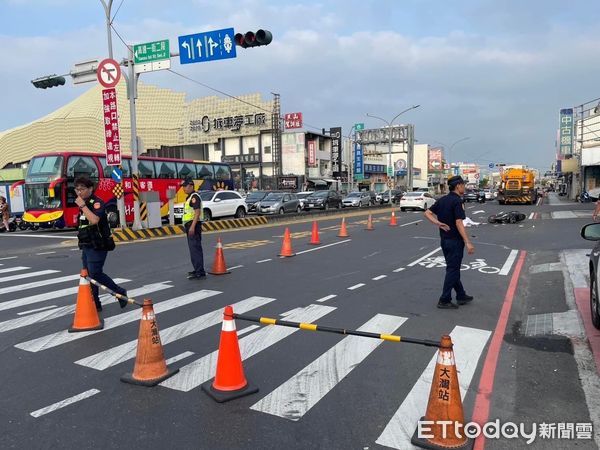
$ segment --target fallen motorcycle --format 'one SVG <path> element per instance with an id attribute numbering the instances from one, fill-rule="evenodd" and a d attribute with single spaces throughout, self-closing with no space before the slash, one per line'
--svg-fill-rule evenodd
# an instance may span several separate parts
<path id="1" fill-rule="evenodd" d="M 488 223 L 516 223 L 525 220 L 526 215 L 517 211 L 511 211 L 507 212 L 500 212 L 497 214 L 488 216 Z"/>
<path id="2" fill-rule="evenodd" d="M 15 221 L 15 217 L 10 217 L 8 221 L 9 228 L 8 230 L 9 232 L 13 232 L 16 231 L 17 227 L 17 225 Z M 2 233 L 6 231 L 6 229 L 3 222 L 0 221 L 0 233 Z"/>

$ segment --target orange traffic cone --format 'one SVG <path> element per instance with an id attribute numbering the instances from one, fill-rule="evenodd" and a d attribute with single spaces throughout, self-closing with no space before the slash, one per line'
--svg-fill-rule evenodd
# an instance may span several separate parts
<path id="1" fill-rule="evenodd" d="M 426 436 L 419 436 L 419 426 L 411 439 L 412 444 L 429 449 L 459 449 L 472 447 L 472 440 L 466 437 L 464 427 L 464 415 L 457 373 L 453 351 L 453 346 L 450 336 L 446 335 L 442 337 L 425 416 L 421 418 L 421 422 L 428 421 L 423 424 L 422 433 Z"/>
<path id="2" fill-rule="evenodd" d="M 372 220 L 372 216 L 373 215 L 369 214 L 367 223 L 367 227 L 365 229 L 370 231 L 374 230 L 373 222 Z"/>
<path id="3" fill-rule="evenodd" d="M 286 227 L 285 231 L 281 249 L 279 256 L 282 257 L 290 257 L 295 256 L 295 254 L 292 249 L 291 236 L 291 234 L 288 227 L 287 229 Z"/>
<path id="4" fill-rule="evenodd" d="M 317 245 L 321 244 L 319 236 L 319 232 L 318 225 L 317 221 L 313 221 L 312 230 L 312 235 L 309 244 Z"/>
<path id="5" fill-rule="evenodd" d="M 75 311 L 73 322 L 72 326 L 68 330 L 68 332 L 77 332 L 104 329 L 104 323 L 102 319 L 100 319 L 94 302 L 90 283 L 87 279 L 88 274 L 87 269 L 82 269 L 80 275 L 80 280 Z"/>
<path id="6" fill-rule="evenodd" d="M 221 403 L 258 392 L 258 388 L 250 384 L 245 377 L 241 357 L 232 306 L 225 306 L 224 315 L 221 332 L 216 371 L 214 381 L 208 381 L 202 384 L 202 389 L 217 402 Z"/>
<path id="7" fill-rule="evenodd" d="M 392 210 L 391 215 L 389 226 L 398 226 L 398 225 L 394 210 L 393 212 Z"/>
<path id="8" fill-rule="evenodd" d="M 142 308 L 142 317 L 140 323 L 136 358 L 133 372 L 125 374 L 121 377 L 121 381 L 132 384 L 147 386 L 154 386 L 177 373 L 180 369 L 169 370 L 166 364 L 155 315 L 151 299 L 145 299 Z"/>
<path id="9" fill-rule="evenodd" d="M 345 218 L 342 218 L 342 222 L 341 225 L 340 230 L 337 236 L 340 237 L 349 237 L 345 221 Z"/>
<path id="10" fill-rule="evenodd" d="M 226 264 L 223 251 L 222 243 L 220 238 L 218 238 L 217 242 L 215 258 L 212 268 L 208 273 L 214 275 L 220 275 L 232 273 L 227 270 Z"/>

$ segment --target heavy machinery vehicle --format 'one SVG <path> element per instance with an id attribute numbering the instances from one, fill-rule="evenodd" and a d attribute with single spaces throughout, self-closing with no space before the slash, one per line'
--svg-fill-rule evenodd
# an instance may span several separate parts
<path id="1" fill-rule="evenodd" d="M 514 204 L 518 203 L 527 204 L 535 204 L 537 200 L 537 190 L 535 187 L 535 176 L 533 171 L 523 168 L 510 168 L 504 170 L 501 176 L 501 182 L 497 198 L 499 204 Z"/>

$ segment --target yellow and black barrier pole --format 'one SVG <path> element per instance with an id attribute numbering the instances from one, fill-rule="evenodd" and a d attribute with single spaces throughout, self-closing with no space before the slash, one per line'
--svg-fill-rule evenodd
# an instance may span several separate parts
<path id="1" fill-rule="evenodd" d="M 381 334 L 326 326 L 309 323 L 292 322 L 283 320 L 265 317 L 259 317 L 233 313 L 231 317 L 235 319 L 243 320 L 258 323 L 265 325 L 276 325 L 302 329 L 302 330 L 326 332 L 346 335 L 350 335 L 378 339 L 393 342 L 402 342 L 415 344 L 438 348 L 440 347 L 440 341 L 427 340 L 407 337 L 403 336 L 387 334 Z"/>
<path id="2" fill-rule="evenodd" d="M 121 299 L 125 300 L 130 304 L 134 304 L 140 307 L 143 307 L 143 304 L 137 301 L 133 298 L 127 297 L 113 291 L 112 290 L 93 279 L 88 276 L 86 278 L 89 282 L 93 284 L 99 288 L 103 291 L 105 291 L 116 297 L 117 299 Z"/>

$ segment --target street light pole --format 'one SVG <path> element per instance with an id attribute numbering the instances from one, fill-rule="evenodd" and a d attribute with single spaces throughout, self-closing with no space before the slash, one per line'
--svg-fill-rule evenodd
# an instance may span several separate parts
<path id="1" fill-rule="evenodd" d="M 387 120 L 381 117 L 369 114 L 369 113 L 365 114 L 369 117 L 375 118 L 380 120 L 387 124 L 388 128 L 388 179 L 391 170 L 392 174 L 394 169 L 392 163 L 392 127 L 393 123 L 398 117 L 407 112 L 417 108 L 421 105 L 414 105 L 397 114 L 392 120 L 388 122 Z M 391 193 L 392 187 L 392 183 L 389 183 L 390 180 L 388 180 L 389 201 L 391 206 L 393 207 L 392 197 Z M 411 152 L 411 146 L 409 145 L 408 151 Z M 412 171 L 412 166 L 408 169 Z M 409 158 L 413 155 L 409 155 Z"/>

